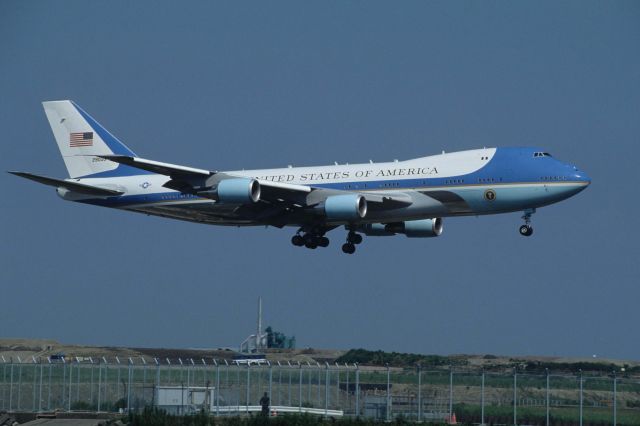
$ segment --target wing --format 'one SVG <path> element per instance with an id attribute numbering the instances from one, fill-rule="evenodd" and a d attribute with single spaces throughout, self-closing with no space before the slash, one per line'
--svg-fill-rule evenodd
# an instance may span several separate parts
<path id="1" fill-rule="evenodd" d="M 225 179 L 242 178 L 230 174 L 178 165 L 134 157 L 118 155 L 101 155 L 100 157 L 115 162 L 155 173 L 168 176 L 172 179 L 163 186 L 186 193 L 197 194 L 205 196 L 211 195 L 209 190 Z M 261 200 L 277 203 L 285 203 L 293 205 L 304 202 L 304 196 L 314 190 L 309 186 L 257 180 L 261 188 Z"/>
<path id="2" fill-rule="evenodd" d="M 101 158 L 171 177 L 163 186 L 167 188 L 212 199 L 218 199 L 218 185 L 226 179 L 245 179 L 255 181 L 260 185 L 260 196 L 258 202 L 241 204 L 236 211 L 237 214 L 276 226 L 282 226 L 292 220 L 301 220 L 311 210 L 322 203 L 331 196 L 353 193 L 361 194 L 366 200 L 370 207 L 375 210 L 400 208 L 411 205 L 413 201 L 410 195 L 398 192 L 388 193 L 379 192 L 373 193 L 322 188 L 306 185 L 282 183 L 250 178 L 243 176 L 236 176 L 228 173 L 212 171 L 133 157 L 118 155 L 102 155 Z"/>

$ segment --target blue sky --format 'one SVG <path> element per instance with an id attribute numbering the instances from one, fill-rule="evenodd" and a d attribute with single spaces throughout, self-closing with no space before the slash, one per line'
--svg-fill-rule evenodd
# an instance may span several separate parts
<path id="1" fill-rule="evenodd" d="M 300 347 L 377 349 L 440 354 L 463 353 L 526 354 L 638 358 L 637 324 L 640 293 L 637 166 L 640 155 L 640 4 L 636 2 L 160 2 L 4 1 L 0 1 L 0 123 L 3 133 L 0 170 L 22 170 L 66 178 L 66 172 L 40 104 L 44 100 L 73 99 L 142 157 L 216 170 L 392 160 L 485 146 L 539 146 L 587 171 L 594 181 L 589 189 L 568 201 L 539 210 L 533 218 L 536 234 L 529 240 L 518 236 L 519 214 L 446 219 L 444 234 L 438 239 L 368 238 L 353 257 L 340 253 L 343 231 L 334 231 L 329 249 L 301 250 L 288 242 L 294 230 L 210 227 L 64 202 L 49 188 L 6 174 L 0 176 L 5 195 L 0 206 L 2 237 L 0 241 L 0 337 L 51 338 L 74 344 L 198 347 L 237 346 L 255 327 L 256 297 L 264 296 L 266 324 L 297 338 Z"/>

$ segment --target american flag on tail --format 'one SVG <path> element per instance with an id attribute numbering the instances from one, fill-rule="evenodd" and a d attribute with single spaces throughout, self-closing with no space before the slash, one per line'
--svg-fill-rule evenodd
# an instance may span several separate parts
<path id="1" fill-rule="evenodd" d="M 93 132 L 74 132 L 70 133 L 69 144 L 70 147 L 87 147 L 93 145 Z"/>

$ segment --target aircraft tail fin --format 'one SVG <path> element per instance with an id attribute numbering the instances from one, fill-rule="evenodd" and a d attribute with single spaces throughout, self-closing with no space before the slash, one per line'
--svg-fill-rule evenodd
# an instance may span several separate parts
<path id="1" fill-rule="evenodd" d="M 138 175 L 145 172 L 103 159 L 98 155 L 124 155 L 134 157 L 138 156 L 76 104 L 71 100 L 42 102 L 44 109 L 66 167 L 71 178 Z"/>

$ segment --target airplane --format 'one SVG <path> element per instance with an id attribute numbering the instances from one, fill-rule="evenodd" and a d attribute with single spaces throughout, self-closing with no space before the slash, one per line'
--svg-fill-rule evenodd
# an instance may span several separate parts
<path id="1" fill-rule="evenodd" d="M 562 201 L 584 190 L 592 182 L 586 173 L 575 166 L 556 159 L 543 149 L 532 147 L 510 147 L 486 148 L 439 154 L 402 161 L 321 166 L 232 171 L 214 171 L 145 159 L 138 156 L 72 100 L 43 102 L 44 109 L 70 178 L 59 179 L 18 171 L 8 172 L 53 187 L 61 198 L 70 201 L 213 225 L 295 227 L 297 231 L 291 240 L 293 245 L 313 249 L 329 246 L 328 232 L 342 226 L 348 232 L 341 251 L 352 255 L 365 236 L 390 236 L 402 234 L 410 238 L 438 237 L 443 233 L 443 217 L 486 215 L 522 211 L 524 223 L 518 228 L 522 236 L 532 236 L 531 216 L 538 208 Z"/>

